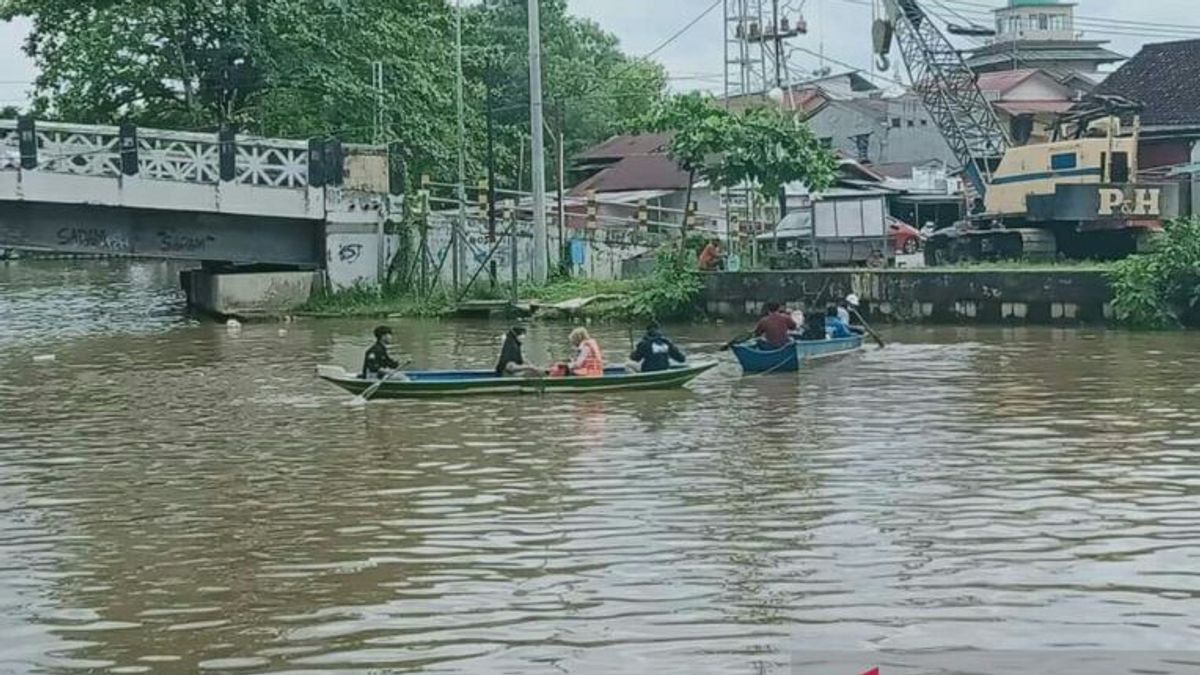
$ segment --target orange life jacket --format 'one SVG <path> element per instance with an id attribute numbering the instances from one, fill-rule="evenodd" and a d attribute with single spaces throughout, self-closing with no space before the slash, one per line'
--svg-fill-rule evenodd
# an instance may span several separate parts
<path id="1" fill-rule="evenodd" d="M 598 345 L 594 339 L 589 339 L 580 344 L 580 349 L 586 347 L 588 352 L 588 356 L 580 366 L 573 369 L 574 376 L 591 377 L 600 377 L 604 375 L 604 362 L 602 353 Z"/>

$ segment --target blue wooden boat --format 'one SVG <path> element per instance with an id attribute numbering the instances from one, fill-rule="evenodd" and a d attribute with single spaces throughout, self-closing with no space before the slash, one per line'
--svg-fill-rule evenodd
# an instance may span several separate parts
<path id="1" fill-rule="evenodd" d="M 795 340 L 777 349 L 761 349 L 756 340 L 733 345 L 732 349 L 744 373 L 797 372 L 804 365 L 822 360 L 839 357 L 860 350 L 863 344 L 863 337 L 858 335 L 846 338 L 806 341 Z"/>

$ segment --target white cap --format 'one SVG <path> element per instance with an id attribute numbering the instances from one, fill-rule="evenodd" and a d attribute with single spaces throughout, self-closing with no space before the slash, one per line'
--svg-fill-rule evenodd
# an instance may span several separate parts
<path id="1" fill-rule="evenodd" d="M 846 297 L 846 302 L 850 305 L 856 307 L 860 304 L 858 295 L 852 293 Z"/>

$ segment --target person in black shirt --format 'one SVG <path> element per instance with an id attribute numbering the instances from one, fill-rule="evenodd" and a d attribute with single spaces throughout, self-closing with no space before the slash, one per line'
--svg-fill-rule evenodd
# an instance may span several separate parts
<path id="1" fill-rule="evenodd" d="M 663 371 L 669 369 L 672 360 L 681 363 L 686 362 L 686 356 L 667 338 L 661 332 L 660 326 L 656 323 L 652 323 L 646 327 L 646 332 L 630 355 L 630 361 L 627 365 L 630 370 L 643 373 Z"/>
<path id="2" fill-rule="evenodd" d="M 504 336 L 500 354 L 495 370 L 495 376 L 500 377 L 508 375 L 516 375 L 528 377 L 540 376 L 545 374 L 542 369 L 525 363 L 523 355 L 521 339 L 526 333 L 526 329 L 518 325 L 508 330 Z"/>
<path id="3" fill-rule="evenodd" d="M 392 342 L 392 330 L 386 326 L 380 326 L 374 329 L 375 343 L 365 352 L 362 375 L 362 379 L 381 379 L 387 376 L 391 370 L 399 368 L 400 364 L 390 357 L 387 346 Z"/>

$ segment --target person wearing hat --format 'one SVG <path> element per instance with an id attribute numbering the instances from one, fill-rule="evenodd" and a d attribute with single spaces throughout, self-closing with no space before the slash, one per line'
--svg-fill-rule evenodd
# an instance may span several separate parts
<path id="1" fill-rule="evenodd" d="M 672 361 L 686 363 L 686 355 L 674 345 L 672 341 L 662 334 L 661 328 L 657 322 L 652 322 L 646 326 L 646 332 L 631 353 L 626 367 L 629 371 L 646 373 L 663 371 L 669 369 Z"/>
<path id="2" fill-rule="evenodd" d="M 507 331 L 503 338 L 501 350 L 495 370 L 496 377 L 512 376 L 535 377 L 542 376 L 546 373 L 540 368 L 526 363 L 523 356 L 523 346 L 521 340 L 526 333 L 526 329 L 521 326 L 514 326 Z"/>
<path id="3" fill-rule="evenodd" d="M 388 346 L 392 341 L 392 331 L 390 327 L 381 325 L 374 329 L 375 342 L 365 353 L 361 378 L 366 379 L 383 379 L 393 370 L 400 367 L 399 363 L 390 357 Z"/>
<path id="4" fill-rule="evenodd" d="M 851 293 L 844 298 L 838 305 L 837 314 L 838 318 L 853 332 L 860 335 L 864 333 L 863 328 L 852 325 L 851 319 L 852 311 L 856 311 L 860 304 L 859 298 L 856 293 Z"/>

